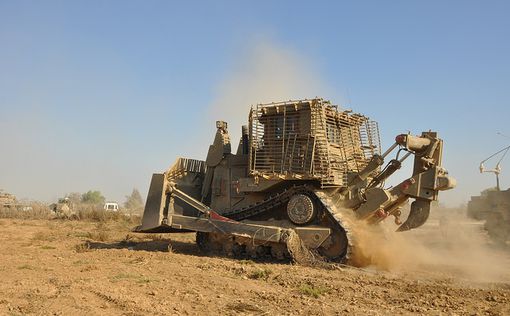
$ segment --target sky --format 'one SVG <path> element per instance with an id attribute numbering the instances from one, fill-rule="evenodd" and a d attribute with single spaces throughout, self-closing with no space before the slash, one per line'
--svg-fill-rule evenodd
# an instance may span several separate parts
<path id="1" fill-rule="evenodd" d="M 416 134 L 429 129 L 437 131 L 445 143 L 443 165 L 458 182 L 457 189 L 440 193 L 441 203 L 450 206 L 461 205 L 484 189 L 496 185 L 493 174 L 479 174 L 478 167 L 480 161 L 510 143 L 510 25 L 508 1 L 317 1 L 307 3 L 295 1 L 14 1 L 0 0 L 0 134 L 2 138 L 0 156 L 0 188 L 21 198 L 51 202 L 67 193 L 100 190 L 108 200 L 122 201 L 136 187 L 145 197 L 152 173 L 164 171 L 178 156 L 204 159 L 215 132 L 214 120 L 228 120 L 234 144 L 239 137 L 241 125 L 246 123 L 250 104 L 321 96 L 344 108 L 365 114 L 379 122 L 383 147 L 389 147 L 397 134 L 410 132 Z M 502 161 L 501 184 L 506 190 L 510 185 L 510 157 Z M 394 181 L 406 178 L 410 171 L 404 167 Z"/>

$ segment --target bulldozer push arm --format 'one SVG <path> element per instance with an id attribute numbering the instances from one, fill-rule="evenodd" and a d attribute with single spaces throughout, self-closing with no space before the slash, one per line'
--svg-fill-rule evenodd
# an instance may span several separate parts
<path id="1" fill-rule="evenodd" d="M 438 191 L 452 189 L 456 184 L 456 180 L 448 176 L 448 172 L 441 166 L 443 141 L 437 137 L 437 132 L 423 132 L 421 136 L 415 136 L 408 134 L 402 134 L 397 136 L 393 145 L 382 155 L 375 155 L 366 167 L 351 182 L 347 189 L 342 192 L 350 196 L 347 202 L 355 211 L 358 216 L 371 222 L 378 222 L 390 215 L 395 216 L 395 222 L 400 225 L 397 231 L 404 231 L 422 226 L 428 218 L 430 211 L 430 202 L 437 200 Z M 396 171 L 401 168 L 402 162 L 411 155 L 415 156 L 412 176 L 393 188 L 389 189 L 382 188 L 383 182 Z M 414 198 L 409 216 L 404 223 L 400 223 L 400 206 L 410 198 Z M 378 168 L 383 165 L 385 157 L 389 154 L 398 147 L 397 157 L 391 160 L 383 170 L 377 173 Z M 374 176 L 365 189 L 359 186 L 371 175 Z M 402 151 L 406 152 L 400 159 L 399 156 Z"/>
<path id="2" fill-rule="evenodd" d="M 135 228 L 136 232 L 156 233 L 163 232 L 184 232 L 193 231 L 205 233 L 214 233 L 234 239 L 249 239 L 258 245 L 273 244 L 285 244 L 293 231 L 301 238 L 307 248 L 316 249 L 322 244 L 331 233 L 331 229 L 323 227 L 298 227 L 290 229 L 274 226 L 243 223 L 221 216 L 206 205 L 178 189 L 175 183 L 168 181 L 164 174 L 154 174 L 151 182 L 150 195 L 146 203 L 146 211 L 143 218 L 142 225 Z M 186 209 L 198 211 L 193 216 L 185 215 Z M 181 201 L 184 208 L 176 207 L 176 200 Z M 153 212 L 146 212 L 151 208 Z"/>

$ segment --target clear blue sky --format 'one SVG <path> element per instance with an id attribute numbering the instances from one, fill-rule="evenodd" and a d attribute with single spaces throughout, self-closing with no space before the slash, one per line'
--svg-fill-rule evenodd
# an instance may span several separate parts
<path id="1" fill-rule="evenodd" d="M 447 204 L 457 205 L 494 182 L 492 175 L 480 175 L 477 171 L 479 161 L 510 142 L 496 132 L 510 135 L 510 1 L 318 1 L 302 5 L 294 1 L 219 1 L 206 3 L 159 1 L 0 1 L 0 131 L 2 138 L 0 161 L 0 187 L 21 197 L 50 201 L 71 191 L 101 190 L 109 200 L 121 200 L 136 186 L 145 196 L 151 173 L 166 169 L 178 155 L 205 158 L 207 146 L 213 140 L 215 119 L 245 120 L 250 104 L 288 98 L 322 96 L 379 121 L 384 146 L 389 146 L 396 134 L 409 131 L 416 134 L 429 129 L 437 130 L 445 140 L 444 165 L 459 182 L 458 189 L 441 195 Z M 502 183 L 504 188 L 510 186 L 510 161 L 509 157 L 503 164 Z M 236 140 L 239 132 L 230 130 Z"/>

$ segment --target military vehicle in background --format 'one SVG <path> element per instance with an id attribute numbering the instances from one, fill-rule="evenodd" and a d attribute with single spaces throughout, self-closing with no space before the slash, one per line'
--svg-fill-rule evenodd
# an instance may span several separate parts
<path id="1" fill-rule="evenodd" d="M 204 250 L 220 250 L 230 255 L 269 256 L 281 259 L 296 257 L 292 245 L 296 239 L 300 245 L 330 261 L 348 262 L 353 256 L 357 231 L 353 228 L 357 222 L 375 224 L 393 215 L 399 232 L 423 226 L 429 215 L 431 202 L 437 200 L 439 191 L 454 188 L 455 182 L 442 166 L 443 141 L 432 131 L 424 132 L 419 136 L 403 134 L 397 136 L 393 145 L 382 154 L 377 123 L 362 115 L 343 110 L 320 98 L 302 100 L 256 105 L 250 110 L 248 126 L 243 126 L 241 139 L 235 154 L 231 152 L 231 143 L 226 122 L 218 121 L 215 139 L 209 150 L 205 161 L 180 158 L 164 173 L 153 174 L 141 224 L 135 231 L 149 233 L 196 231 L 197 245 Z M 409 178 L 396 186 L 385 188 L 384 183 L 410 155 L 414 155 L 413 172 Z M 400 207 L 410 199 L 414 199 L 409 216 L 402 224 L 400 218 Z M 396 156 L 385 164 L 385 159 L 396 149 Z"/>
<path id="2" fill-rule="evenodd" d="M 468 202 L 467 211 L 468 216 L 474 219 L 485 221 L 484 227 L 491 239 L 496 243 L 503 244 L 510 240 L 510 189 L 505 190 L 501 190 L 499 176 L 501 172 L 501 163 L 510 149 L 510 145 L 481 161 L 479 169 L 481 173 L 494 173 L 496 177 L 496 187 L 484 190 L 480 196 L 472 196 L 470 201 Z M 490 159 L 498 156 L 501 155 L 494 169 L 486 169 L 484 165 Z"/>
<path id="3" fill-rule="evenodd" d="M 7 193 L 0 189 L 0 208 L 11 209 L 17 209 L 20 205 L 20 204 L 14 195 L 12 194 Z"/>
<path id="4" fill-rule="evenodd" d="M 60 198 L 57 203 L 50 204 L 50 208 L 55 214 L 58 217 L 68 218 L 76 214 L 74 209 L 74 205 L 70 199 L 66 197 L 64 198 Z"/>

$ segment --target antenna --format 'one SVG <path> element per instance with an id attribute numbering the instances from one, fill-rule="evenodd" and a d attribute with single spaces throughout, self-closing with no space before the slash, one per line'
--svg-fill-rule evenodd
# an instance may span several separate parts
<path id="1" fill-rule="evenodd" d="M 510 149 L 510 145 L 502 149 L 491 155 L 487 158 L 481 161 L 479 167 L 480 173 L 494 173 L 496 177 L 496 187 L 499 192 L 500 190 L 499 174 L 501 173 L 501 163 L 504 158 Z M 491 169 L 485 169 L 484 163 L 497 155 L 501 155 L 500 159 L 498 160 L 496 165 L 495 168 Z"/>

